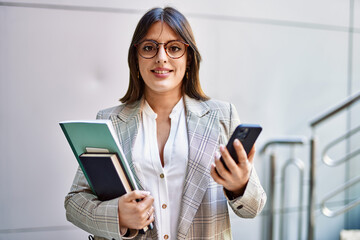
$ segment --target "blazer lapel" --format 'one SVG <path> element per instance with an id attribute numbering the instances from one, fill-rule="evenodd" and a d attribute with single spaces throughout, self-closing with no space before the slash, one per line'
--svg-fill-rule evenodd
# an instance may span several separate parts
<path id="1" fill-rule="evenodd" d="M 138 132 L 139 122 L 141 119 L 141 105 L 142 101 L 140 100 L 130 105 L 126 105 L 122 108 L 118 114 L 110 117 L 119 138 L 119 141 L 125 155 L 127 161 L 133 173 L 139 189 L 143 189 L 142 179 L 137 176 L 142 175 L 137 173 L 137 169 L 132 160 L 132 149 Z"/>
<path id="2" fill-rule="evenodd" d="M 122 148 L 135 179 L 139 189 L 143 190 L 143 183 L 144 179 L 142 179 L 138 176 L 142 176 L 142 173 L 139 173 L 137 168 L 132 160 L 132 149 L 134 145 L 137 134 L 138 133 L 139 123 L 141 119 L 141 111 L 142 99 L 130 105 L 125 105 L 123 109 L 116 115 L 110 117 L 113 124 L 118 135 L 120 144 Z M 146 234 L 151 234 L 151 238 L 155 240 L 158 238 L 157 228 L 155 223 L 154 225 L 154 229 Z"/>
<path id="3" fill-rule="evenodd" d="M 187 114 L 187 123 L 189 143 L 189 155 L 188 164 L 183 191 L 178 230 L 178 239 L 185 239 L 187 233 L 190 227 L 194 217 L 201 203 L 208 186 L 210 179 L 210 167 L 218 145 L 220 130 L 217 111 L 211 111 L 209 107 L 206 103 L 194 100 L 187 96 L 185 96 L 185 103 Z"/>

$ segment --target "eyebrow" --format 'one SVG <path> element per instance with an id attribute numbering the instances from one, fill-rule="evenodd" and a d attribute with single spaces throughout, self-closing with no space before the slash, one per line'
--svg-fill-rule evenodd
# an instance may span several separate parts
<path id="1" fill-rule="evenodd" d="M 153 41 L 157 43 L 161 43 L 153 39 L 145 39 L 140 42 L 149 41 Z M 166 42 L 164 43 L 167 43 L 173 41 L 180 41 L 185 42 L 183 40 L 179 39 L 172 39 L 174 40 L 170 40 Z"/>

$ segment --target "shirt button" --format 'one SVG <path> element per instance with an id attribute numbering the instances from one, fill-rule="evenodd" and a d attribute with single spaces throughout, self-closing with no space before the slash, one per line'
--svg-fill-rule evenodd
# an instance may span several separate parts
<path id="1" fill-rule="evenodd" d="M 170 237 L 168 235 L 164 235 L 164 239 L 168 239 Z"/>
<path id="2" fill-rule="evenodd" d="M 160 175 L 160 178 L 164 178 L 164 174 L 162 172 Z"/>
<path id="3" fill-rule="evenodd" d="M 166 209 L 167 207 L 166 203 L 165 205 L 164 203 L 162 206 L 163 209 Z"/>
<path id="4" fill-rule="evenodd" d="M 242 209 L 243 207 L 243 205 L 240 205 L 236 208 L 238 209 Z"/>

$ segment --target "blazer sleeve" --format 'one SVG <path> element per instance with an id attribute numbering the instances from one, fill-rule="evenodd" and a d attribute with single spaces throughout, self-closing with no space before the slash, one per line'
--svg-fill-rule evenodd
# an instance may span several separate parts
<path id="1" fill-rule="evenodd" d="M 253 166 L 246 188 L 243 195 L 237 198 L 233 199 L 224 192 L 226 197 L 228 200 L 230 206 L 236 215 L 245 218 L 253 218 L 261 212 L 265 205 L 267 198 L 265 191 L 261 185 L 255 169 Z M 230 113 L 229 130 L 228 132 L 229 134 L 228 138 L 229 140 L 231 135 L 240 122 L 237 111 L 233 104 L 230 104 Z"/>
<path id="2" fill-rule="evenodd" d="M 77 171 L 72 185 L 70 191 L 65 198 L 65 202 L 64 204 L 66 211 L 66 219 L 78 227 L 94 235 L 108 239 L 127 239 L 135 237 L 139 232 L 136 230 L 129 230 L 126 235 L 127 237 L 121 236 L 118 218 L 118 198 L 107 201 L 102 201 L 98 200 L 96 195 L 94 195 L 80 167 L 77 170 Z M 101 114 L 99 112 L 97 119 L 101 118 Z"/>

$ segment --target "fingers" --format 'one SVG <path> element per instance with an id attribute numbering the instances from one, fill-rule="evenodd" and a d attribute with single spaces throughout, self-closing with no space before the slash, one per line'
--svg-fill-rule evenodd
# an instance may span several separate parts
<path id="1" fill-rule="evenodd" d="M 224 165 L 219 156 L 216 156 L 214 161 L 216 170 L 214 176 L 213 175 L 214 181 L 218 177 L 225 179 L 227 179 L 230 174 L 234 171 L 236 171 L 237 165 L 233 158 L 231 156 L 226 147 L 222 145 L 220 145 L 220 152 L 223 160 L 226 166 L 226 168 Z M 238 139 L 236 139 L 233 144 L 236 152 L 238 156 L 238 161 L 243 164 L 248 162 L 247 158 L 246 153 L 242 145 Z M 220 179 L 216 181 L 219 183 Z"/>
<path id="2" fill-rule="evenodd" d="M 229 170 L 225 168 L 230 167 L 232 166 L 227 164 L 230 164 L 226 161 L 226 157 L 227 159 L 230 155 L 230 158 L 231 158 L 230 154 L 228 152 L 228 156 L 225 156 L 224 152 L 223 154 L 224 149 L 226 149 L 225 147 L 221 145 L 220 148 L 220 154 L 216 154 L 214 164 L 215 164 L 216 172 L 221 178 L 226 178 L 227 174 L 229 174 Z M 222 157 L 222 158 L 224 162 L 221 161 L 220 157 Z M 226 165 L 226 167 L 224 166 Z M 225 165 L 224 164 L 225 162 Z"/>
<path id="3" fill-rule="evenodd" d="M 151 194 L 149 193 L 151 192 L 139 190 L 133 190 L 135 191 L 131 191 L 131 192 L 124 195 L 122 196 L 124 196 L 124 200 L 128 202 L 135 201 L 138 199 L 143 199 Z"/>
<path id="4" fill-rule="evenodd" d="M 124 227 L 135 229 L 141 229 L 148 225 L 154 221 L 154 209 L 152 206 L 154 199 L 149 192 L 143 191 L 135 190 L 126 194 L 119 198 L 118 206 L 119 224 Z"/>
<path id="5" fill-rule="evenodd" d="M 146 197 L 141 201 L 137 203 L 137 209 L 136 213 L 139 214 L 140 219 L 138 220 L 137 221 L 139 225 L 138 229 L 141 229 L 147 226 L 152 222 L 155 220 L 154 212 L 155 210 L 153 206 L 152 205 L 154 200 L 152 196 L 150 195 Z"/>
<path id="6" fill-rule="evenodd" d="M 151 220 L 152 219 L 153 221 L 154 216 L 154 212 L 155 210 L 153 206 L 149 206 L 151 207 L 144 209 L 144 211 L 142 213 L 142 218 L 144 221 L 145 223 L 147 220 Z"/>
<path id="7" fill-rule="evenodd" d="M 220 151 L 225 164 L 228 168 L 227 170 L 224 165 L 217 155 L 215 158 L 215 160 L 210 169 L 210 173 L 215 182 L 221 185 L 225 188 L 233 193 L 237 196 L 242 195 L 249 179 L 255 152 L 255 147 L 252 148 L 248 155 L 246 153 L 240 141 L 236 139 L 233 144 L 235 151 L 237 155 L 238 163 L 235 162 L 228 151 L 224 146 L 220 146 Z"/>
<path id="8" fill-rule="evenodd" d="M 148 211 L 148 218 L 154 217 L 154 215 L 155 209 L 152 205 Z"/>
<path id="9" fill-rule="evenodd" d="M 220 146 L 220 152 L 223 160 L 224 160 L 226 167 L 227 165 L 228 171 L 224 166 L 224 170 L 227 172 L 231 172 L 236 166 L 236 163 L 234 159 L 231 156 L 229 152 L 225 146 L 221 145 Z M 216 164 L 216 168 L 218 169 L 218 164 Z M 222 172 L 221 170 L 220 175 L 223 176 L 222 174 L 223 170 Z"/>
<path id="10" fill-rule="evenodd" d="M 151 204 L 148 208 L 144 209 L 142 216 L 143 223 L 142 228 L 144 228 L 144 227 L 149 225 L 149 224 L 155 220 L 155 213 L 154 215 L 155 210 L 153 206 Z M 151 202 L 153 202 L 152 200 Z"/>
<path id="11" fill-rule="evenodd" d="M 238 139 L 234 139 L 236 140 L 233 143 L 233 145 L 237 154 L 238 160 L 238 161 L 240 165 L 248 162 L 248 157 L 244 148 L 243 147 L 243 146 Z"/>
<path id="12" fill-rule="evenodd" d="M 146 220 L 145 225 L 148 225 L 155 220 L 155 211 L 154 207 L 151 206 L 149 210 L 146 213 Z"/>
<path id="13" fill-rule="evenodd" d="M 149 196 L 146 196 L 143 200 L 139 202 L 139 205 L 143 205 L 141 206 L 145 209 L 150 209 L 152 207 L 154 200 L 154 199 L 151 195 L 147 195 Z"/>
<path id="14" fill-rule="evenodd" d="M 256 152 L 255 145 L 254 145 L 248 155 L 248 159 L 250 163 L 253 163 L 255 152 Z"/>
<path id="15" fill-rule="evenodd" d="M 150 193 L 146 191 L 135 190 L 131 192 L 126 194 L 121 197 L 120 196 L 119 202 L 122 206 L 127 208 L 129 210 L 132 208 L 135 214 L 138 214 L 142 216 L 145 216 L 147 211 L 149 211 L 152 207 L 154 200 L 154 199 L 150 194 Z"/>
<path id="16" fill-rule="evenodd" d="M 154 222 L 155 218 L 154 215 L 155 214 L 151 215 L 151 217 L 146 220 L 142 228 L 144 228 L 149 225 L 153 222 Z"/>
<path id="17" fill-rule="evenodd" d="M 216 165 L 214 164 L 211 165 L 210 174 L 216 183 L 217 182 L 219 184 L 223 185 L 225 184 L 225 180 L 221 177 L 220 176 L 217 171 Z"/>

